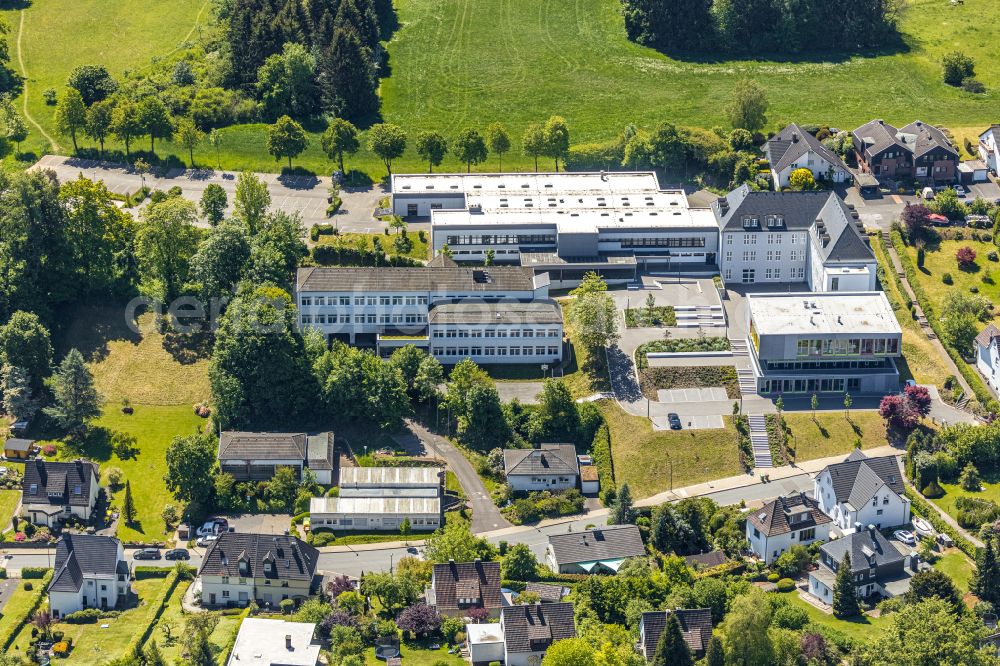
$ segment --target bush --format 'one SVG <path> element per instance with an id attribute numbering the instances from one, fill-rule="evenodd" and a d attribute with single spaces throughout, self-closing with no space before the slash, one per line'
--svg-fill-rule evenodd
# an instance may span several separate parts
<path id="1" fill-rule="evenodd" d="M 56 455 L 56 449 L 55 445 L 51 444 L 47 444 L 42 447 L 42 452 L 45 457 L 50 457 Z"/>
<path id="2" fill-rule="evenodd" d="M 987 255 L 988 260 L 991 261 L 996 262 L 1000 259 L 1000 255 L 998 255 L 997 251 L 990 251 Z"/>
<path id="3" fill-rule="evenodd" d="M 88 608 L 68 614 L 63 618 L 63 622 L 70 624 L 89 624 L 96 623 L 101 617 L 101 613 L 100 609 L 94 608 Z"/>
<path id="4" fill-rule="evenodd" d="M 773 616 L 773 624 L 778 627 L 797 631 L 802 629 L 809 621 L 807 612 L 803 609 L 798 607 L 786 604 L 779 607 L 775 612 Z"/>
<path id="5" fill-rule="evenodd" d="M 295 602 L 291 599 L 284 599 L 280 601 L 279 606 L 280 609 L 283 614 L 290 614 L 294 610 Z"/>
<path id="6" fill-rule="evenodd" d="M 42 94 L 45 104 L 51 106 L 57 104 L 57 91 L 53 88 L 50 87 L 43 90 Z"/>
<path id="7" fill-rule="evenodd" d="M 41 579 L 50 571 L 48 568 L 40 567 L 26 567 L 22 569 L 21 578 L 25 580 L 34 579 Z"/>
<path id="8" fill-rule="evenodd" d="M 942 282 L 947 285 L 952 285 L 953 283 L 953 276 L 949 273 L 945 272 L 942 276 Z"/>
<path id="9" fill-rule="evenodd" d="M 929 482 L 921 491 L 922 495 L 925 497 L 933 499 L 942 497 L 945 494 L 936 479 Z"/>
<path id="10" fill-rule="evenodd" d="M 325 530 L 315 531 L 310 532 L 311 544 L 316 547 L 325 547 L 336 541 L 336 536 L 333 532 Z"/>
<path id="11" fill-rule="evenodd" d="M 974 77 L 965 77 L 961 83 L 961 87 L 967 92 L 978 94 L 982 94 L 986 92 L 986 89 L 984 84 Z"/>
<path id="12" fill-rule="evenodd" d="M 776 583 L 777 591 L 780 592 L 792 592 L 795 588 L 795 583 L 792 579 L 786 578 L 782 578 Z"/>
<path id="13" fill-rule="evenodd" d="M 974 249 L 969 246 L 963 246 L 956 251 L 956 260 L 961 269 L 966 269 L 975 263 L 977 255 Z"/>
<path id="14" fill-rule="evenodd" d="M 955 51 L 947 54 L 942 58 L 943 79 L 946 84 L 957 87 L 963 84 L 964 80 L 974 76 L 974 60 L 960 51 Z"/>
<path id="15" fill-rule="evenodd" d="M 767 578 L 768 582 L 777 583 L 780 579 L 780 578 L 779 574 L 773 572 L 769 574 L 768 574 Z"/>

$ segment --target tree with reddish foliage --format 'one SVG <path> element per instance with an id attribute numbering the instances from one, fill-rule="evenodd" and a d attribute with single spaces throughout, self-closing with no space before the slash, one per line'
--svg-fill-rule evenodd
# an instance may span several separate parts
<path id="1" fill-rule="evenodd" d="M 916 238 L 931 226 L 931 210 L 923 204 L 907 205 L 900 215 L 902 221 L 906 228 L 910 238 Z"/>
<path id="2" fill-rule="evenodd" d="M 804 632 L 801 637 L 800 646 L 801 654 L 807 664 L 835 664 L 839 663 L 839 656 L 836 651 L 830 646 L 826 640 L 821 634 L 812 632 Z"/>
<path id="3" fill-rule="evenodd" d="M 931 396 L 927 387 L 918 385 L 907 385 L 904 391 L 905 401 L 922 417 L 927 416 L 931 408 Z"/>
<path id="4" fill-rule="evenodd" d="M 919 422 L 920 415 L 914 407 L 907 401 L 903 395 L 895 394 L 883 397 L 880 403 L 879 412 L 890 428 L 906 433 L 912 431 Z"/>
<path id="5" fill-rule="evenodd" d="M 956 251 L 956 259 L 961 269 L 965 270 L 971 267 L 975 262 L 977 255 L 974 249 L 968 246 L 963 246 Z"/>
<path id="6" fill-rule="evenodd" d="M 404 609 L 396 618 L 396 622 L 399 629 L 417 636 L 427 635 L 438 630 L 441 625 L 441 617 L 437 611 L 424 603 L 418 603 Z"/>
<path id="7" fill-rule="evenodd" d="M 480 623 L 486 621 L 489 617 L 490 614 L 488 609 L 484 608 L 471 608 L 465 614 L 476 623 Z"/>
<path id="8" fill-rule="evenodd" d="M 333 628 L 337 626 L 345 626 L 357 629 L 359 626 L 359 620 L 345 611 L 337 609 L 326 616 L 319 624 L 319 631 L 322 636 L 329 637 Z"/>
<path id="9" fill-rule="evenodd" d="M 342 592 L 355 591 L 355 587 L 351 580 L 345 575 L 336 577 L 326 585 L 326 590 L 327 594 L 330 598 L 335 600 Z"/>

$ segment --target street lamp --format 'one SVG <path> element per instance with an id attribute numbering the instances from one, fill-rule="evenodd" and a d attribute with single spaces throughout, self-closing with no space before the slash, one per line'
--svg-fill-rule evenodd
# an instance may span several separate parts
<path id="1" fill-rule="evenodd" d="M 672 493 L 673 489 L 673 485 L 672 476 L 673 469 L 672 464 L 672 460 L 668 452 L 664 452 L 668 460 L 669 466 L 669 488 Z"/>

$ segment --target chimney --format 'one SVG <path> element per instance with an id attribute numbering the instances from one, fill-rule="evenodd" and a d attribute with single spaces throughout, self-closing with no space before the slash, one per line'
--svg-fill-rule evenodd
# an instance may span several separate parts
<path id="1" fill-rule="evenodd" d="M 884 120 L 882 119 L 878 119 L 877 122 L 878 124 L 883 125 L 884 125 Z"/>
<path id="2" fill-rule="evenodd" d="M 859 521 L 854 523 L 855 532 L 860 533 L 862 530 L 862 525 Z"/>
<path id="3" fill-rule="evenodd" d="M 877 534 L 877 530 L 874 524 L 868 524 L 867 529 L 870 535 L 873 537 Z"/>
<path id="4" fill-rule="evenodd" d="M 291 650 L 293 649 L 292 642 L 292 637 L 290 634 L 286 634 L 285 637 L 285 645 L 287 650 Z"/>
<path id="5" fill-rule="evenodd" d="M 798 134 L 797 132 L 793 132 L 792 135 L 792 141 L 793 143 L 797 143 L 799 139 Z"/>

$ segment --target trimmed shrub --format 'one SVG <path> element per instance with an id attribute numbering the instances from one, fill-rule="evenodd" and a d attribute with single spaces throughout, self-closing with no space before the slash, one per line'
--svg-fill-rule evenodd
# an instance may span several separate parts
<path id="1" fill-rule="evenodd" d="M 88 608 L 68 614 L 63 618 L 63 622 L 70 624 L 89 624 L 96 623 L 101 617 L 101 610 L 96 608 Z"/>
<path id="2" fill-rule="evenodd" d="M 945 493 L 936 480 L 931 480 L 921 491 L 924 497 L 931 498 L 941 498 Z"/>
<path id="3" fill-rule="evenodd" d="M 951 274 L 946 272 L 942 276 L 942 282 L 947 285 L 952 285 L 953 283 L 953 278 Z"/>
<path id="4" fill-rule="evenodd" d="M 784 578 L 779 580 L 776 584 L 777 590 L 779 592 L 789 592 L 795 590 L 795 583 L 792 579 Z"/>
<path id="5" fill-rule="evenodd" d="M 602 423 L 595 433 L 591 448 L 591 454 L 595 465 L 598 469 L 600 485 L 600 491 L 599 496 L 601 501 L 606 507 L 617 497 L 617 489 L 614 477 L 614 472 L 609 429 L 606 423 Z"/>
<path id="6" fill-rule="evenodd" d="M 779 574 L 775 573 L 771 572 L 773 573 L 768 574 L 767 578 L 768 582 L 775 583 L 779 582 L 780 578 Z"/>

